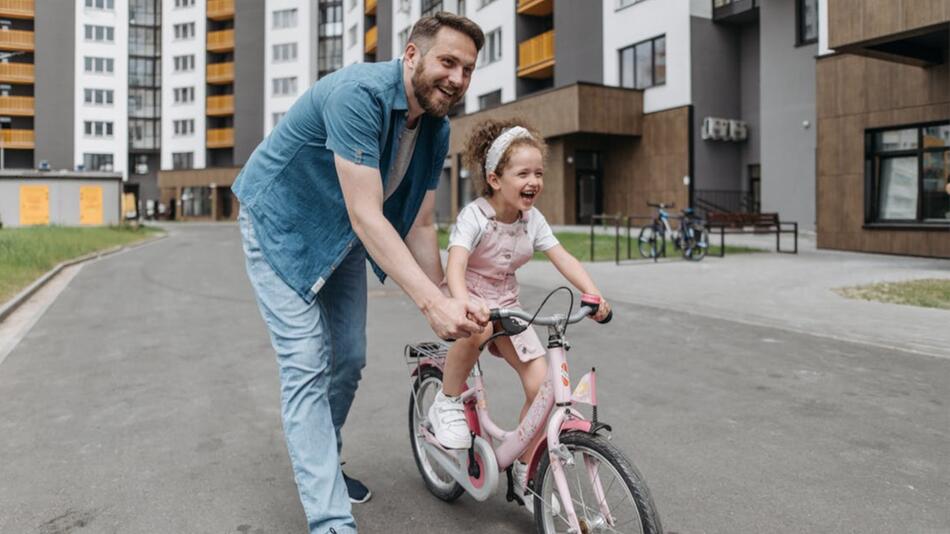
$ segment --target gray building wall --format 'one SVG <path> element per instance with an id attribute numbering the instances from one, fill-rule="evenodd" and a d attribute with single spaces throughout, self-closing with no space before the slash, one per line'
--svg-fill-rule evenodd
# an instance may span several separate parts
<path id="1" fill-rule="evenodd" d="M 35 73 L 34 93 L 36 101 L 34 121 L 35 148 L 34 167 L 40 160 L 47 160 L 52 168 L 70 169 L 74 167 L 74 147 L 75 143 L 73 123 L 75 115 L 75 60 L 75 11 L 72 6 L 53 0 L 40 0 L 35 3 L 35 51 L 34 55 Z"/>
<path id="2" fill-rule="evenodd" d="M 243 165 L 264 136 L 264 113 L 262 104 L 264 100 L 265 36 L 265 3 L 259 0 L 237 0 L 235 4 L 235 103 L 234 126 L 235 135 L 234 158 L 234 165 Z"/>
<path id="3" fill-rule="evenodd" d="M 20 217 L 20 185 L 47 185 L 49 190 L 49 223 L 54 225 L 78 226 L 80 222 L 80 187 L 90 185 L 101 186 L 103 195 L 103 225 L 112 225 L 120 223 L 120 192 L 122 187 L 121 174 L 116 178 L 105 180 L 66 178 L 37 179 L 33 178 L 12 178 L 0 177 L 0 219 L 5 227 L 19 227 Z"/>
<path id="4" fill-rule="evenodd" d="M 603 83 L 603 3 L 583 0 L 555 0 L 554 15 L 556 64 L 554 86 L 560 87 L 582 82 Z"/>
<path id="5" fill-rule="evenodd" d="M 376 20 L 378 31 L 377 60 L 379 62 L 388 61 L 393 58 L 393 11 L 392 0 L 378 0 L 376 16 Z"/>
<path id="6" fill-rule="evenodd" d="M 816 66 L 817 44 L 795 47 L 795 0 L 771 0 L 760 5 L 761 78 L 762 211 L 779 212 L 781 219 L 799 222 L 802 229 L 813 229 L 815 221 L 816 145 Z M 803 121 L 808 121 L 809 127 L 803 127 Z"/>
<path id="7" fill-rule="evenodd" d="M 739 106 L 739 118 L 747 122 L 749 130 L 749 136 L 747 140 L 739 145 L 739 161 L 741 177 L 741 185 L 739 189 L 747 191 L 750 187 L 748 169 L 750 165 L 761 164 L 761 150 L 760 91 L 761 87 L 760 44 L 760 28 L 758 24 L 751 24 L 742 27 L 739 33 L 739 77 L 740 81 L 739 90 L 740 101 Z"/>
<path id="8" fill-rule="evenodd" d="M 701 134 L 703 118 L 710 117 L 736 119 L 741 118 L 741 80 L 739 27 L 715 23 L 711 20 L 700 17 L 691 17 L 691 92 L 694 109 L 693 120 L 693 144 L 694 148 L 693 183 L 694 190 L 736 190 L 741 188 L 740 159 L 741 146 L 737 143 L 723 141 L 703 140 Z"/>

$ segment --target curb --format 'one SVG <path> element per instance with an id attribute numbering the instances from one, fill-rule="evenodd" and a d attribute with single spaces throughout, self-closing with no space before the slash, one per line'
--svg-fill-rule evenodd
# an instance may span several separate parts
<path id="1" fill-rule="evenodd" d="M 142 241 L 129 245 L 120 245 L 104 250 L 95 252 L 59 263 L 12 298 L 0 306 L 0 323 L 4 320 L 32 296 L 65 268 L 74 265 L 91 260 L 101 258 L 125 250 L 131 250 L 167 237 L 167 232 L 161 235 L 148 238 Z"/>

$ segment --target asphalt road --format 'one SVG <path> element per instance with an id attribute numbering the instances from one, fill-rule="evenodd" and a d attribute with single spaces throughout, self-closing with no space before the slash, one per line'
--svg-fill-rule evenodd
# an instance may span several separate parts
<path id="1" fill-rule="evenodd" d="M 0 366 L 0 533 L 294 533 L 306 530 L 280 428 L 276 364 L 244 272 L 237 229 L 234 225 L 177 225 L 168 239 L 86 265 Z M 670 311 L 614 300 L 615 321 L 604 328 L 589 322 L 572 329 L 570 358 L 576 379 L 586 367 L 597 365 L 601 418 L 614 426 L 613 441 L 627 452 L 647 478 L 668 533 L 841 532 L 950 533 L 950 360 Z M 483 504 L 465 497 L 449 506 L 426 493 L 413 462 L 407 439 L 408 380 L 401 354 L 404 343 L 431 338 L 422 318 L 393 284 L 370 286 L 369 363 L 344 435 L 347 472 L 369 484 L 376 497 L 354 510 L 362 532 L 532 532 L 531 518 L 499 496 Z M 513 427 L 520 395 L 515 376 L 499 361 L 486 356 L 485 367 L 495 419 Z M 538 304 L 548 288 L 523 288 L 525 305 Z"/>

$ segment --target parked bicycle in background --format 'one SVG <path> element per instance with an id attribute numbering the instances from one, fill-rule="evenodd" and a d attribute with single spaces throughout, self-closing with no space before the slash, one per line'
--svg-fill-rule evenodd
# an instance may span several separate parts
<path id="1" fill-rule="evenodd" d="M 679 218 L 679 228 L 675 230 L 671 227 L 669 214 L 666 209 L 674 208 L 676 204 L 652 203 L 646 204 L 657 209 L 657 215 L 652 222 L 641 229 L 638 239 L 638 249 L 641 256 L 645 258 L 657 258 L 665 254 L 667 239 L 674 245 L 675 249 L 681 251 L 684 259 L 694 261 L 700 261 L 706 256 L 709 246 L 709 234 L 705 220 L 696 214 L 693 209 L 689 208 L 682 210 L 682 214 Z"/>

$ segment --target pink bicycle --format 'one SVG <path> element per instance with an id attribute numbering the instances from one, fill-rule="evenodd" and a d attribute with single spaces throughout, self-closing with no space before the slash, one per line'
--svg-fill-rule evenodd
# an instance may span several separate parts
<path id="1" fill-rule="evenodd" d="M 434 437 L 427 421 L 428 409 L 441 386 L 447 346 L 439 341 L 407 345 L 405 353 L 412 379 L 409 413 L 410 438 L 416 463 L 429 492 L 449 503 L 467 492 L 478 501 L 485 501 L 496 489 L 501 471 L 507 472 L 507 500 L 522 503 L 513 489 L 511 464 L 529 449 L 538 433 L 544 432 L 544 436 L 531 451 L 525 495 L 532 495 L 537 532 L 583 534 L 596 532 L 662 534 L 660 519 L 645 481 L 632 462 L 609 441 L 610 426 L 597 420 L 596 375 L 594 368 L 583 377 L 572 392 L 565 352 L 570 348 L 565 336 L 566 328 L 593 313 L 599 305 L 599 297 L 583 295 L 580 310 L 569 315 L 534 316 L 518 310 L 491 309 L 491 319 L 497 326 L 494 336 L 515 334 L 534 324 L 548 327 L 547 357 L 550 374 L 517 429 L 506 432 L 490 419 L 481 369 L 477 362 L 470 376 L 474 386 L 466 389 L 462 396 L 472 439 L 471 447 L 463 450 L 443 448 Z M 586 419 L 575 407 L 575 402 L 591 405 L 591 419 Z"/>

